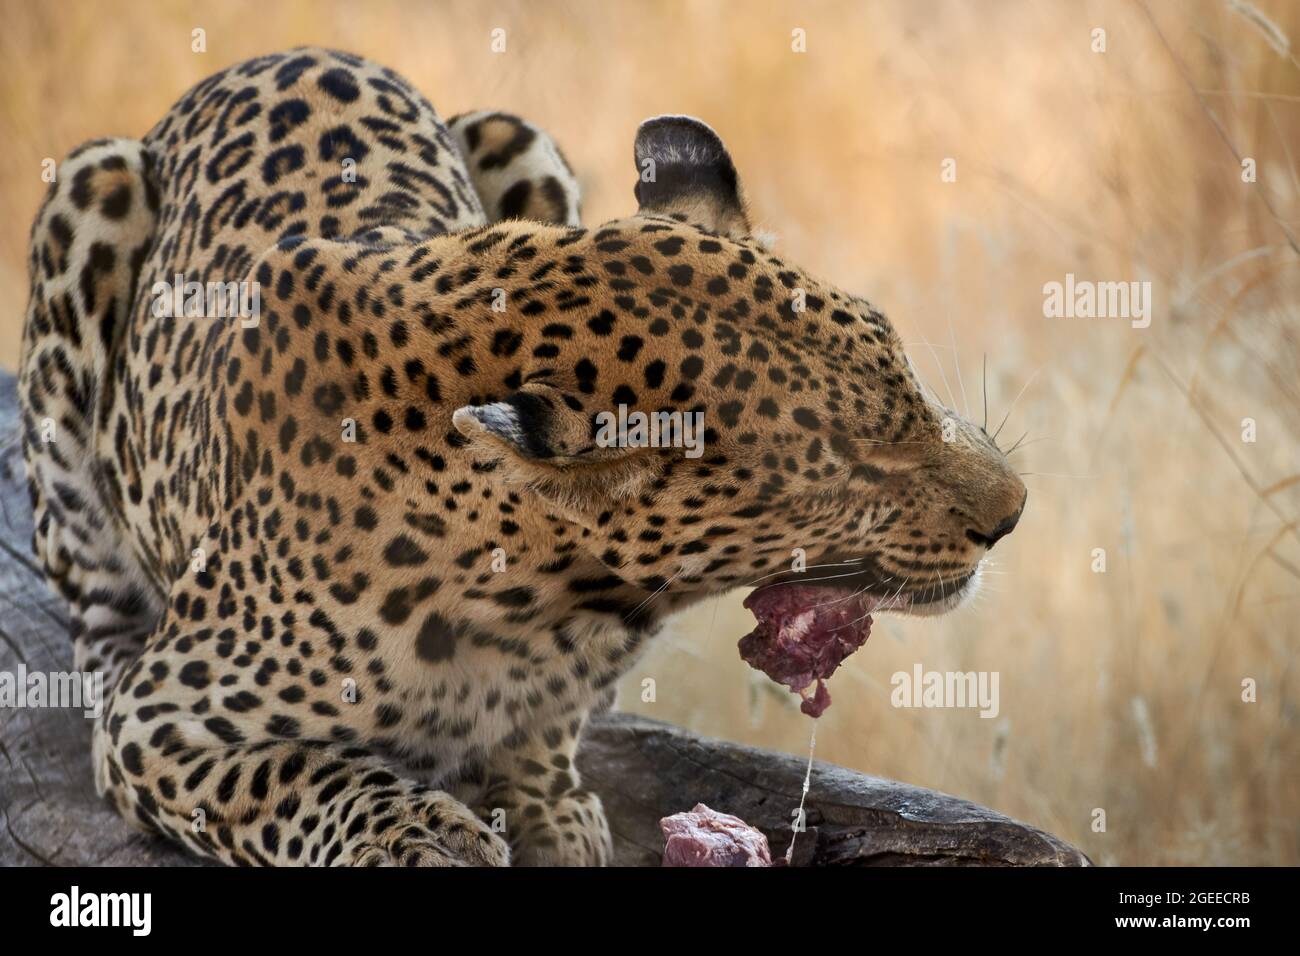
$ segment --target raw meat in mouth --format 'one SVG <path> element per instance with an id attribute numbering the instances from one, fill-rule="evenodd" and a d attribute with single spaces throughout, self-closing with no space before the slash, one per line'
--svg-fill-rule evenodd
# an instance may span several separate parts
<path id="1" fill-rule="evenodd" d="M 735 816 L 715 811 L 700 802 L 691 811 L 678 813 L 661 819 L 660 825 L 666 840 L 662 863 L 664 867 L 763 867 L 772 865 L 768 842 L 764 834 Z"/>
<path id="2" fill-rule="evenodd" d="M 760 587 L 748 596 L 743 605 L 754 613 L 759 625 L 738 643 L 743 660 L 802 697 L 800 711 L 816 719 L 832 702 L 824 682 L 846 658 L 865 643 L 870 634 L 873 610 L 906 607 L 907 598 L 895 596 L 883 597 L 824 585 L 781 582 Z"/>

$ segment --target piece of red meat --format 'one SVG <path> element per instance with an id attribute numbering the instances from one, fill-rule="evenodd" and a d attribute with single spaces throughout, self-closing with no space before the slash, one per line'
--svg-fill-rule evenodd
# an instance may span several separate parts
<path id="1" fill-rule="evenodd" d="M 666 840 L 662 863 L 666 867 L 757 867 L 772 866 L 772 861 L 767 840 L 763 834 L 737 817 L 715 811 L 699 802 L 691 811 L 678 813 L 661 819 L 660 825 Z"/>
<path id="2" fill-rule="evenodd" d="M 757 589 L 747 597 L 743 605 L 753 612 L 758 622 L 757 627 L 738 642 L 741 656 L 748 663 L 802 696 L 801 711 L 815 718 L 820 716 L 832 702 L 824 682 L 844 659 L 864 644 L 870 634 L 873 610 L 888 603 L 873 597 L 815 584 L 792 584 L 780 583 Z"/>

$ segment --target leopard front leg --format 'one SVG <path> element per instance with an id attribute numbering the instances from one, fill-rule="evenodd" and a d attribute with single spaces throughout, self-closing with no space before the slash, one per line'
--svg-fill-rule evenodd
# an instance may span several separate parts
<path id="1" fill-rule="evenodd" d="M 193 852 L 233 865 L 297 865 L 508 866 L 510 849 L 472 810 L 446 793 L 405 777 L 367 749 L 309 734 L 309 711 L 284 707 L 296 694 L 269 697 L 258 683 L 232 680 L 238 673 L 220 674 L 225 658 L 211 646 L 227 638 L 179 618 L 172 609 L 152 635 L 143 655 L 127 670 L 93 733 L 97 788 L 129 822 L 183 844 Z"/>
<path id="2" fill-rule="evenodd" d="M 362 749 L 303 741 L 208 746 L 203 735 L 174 722 L 161 722 L 151 731 L 114 710 L 108 722 L 97 728 L 95 746 L 97 770 L 107 797 L 128 821 L 183 844 L 196 853 L 230 864 L 257 865 L 412 866 L 504 866 L 509 864 L 509 848 L 466 807 L 447 794 L 396 776 L 383 762 Z M 227 737 L 236 733 L 224 725 L 217 729 Z"/>
<path id="3" fill-rule="evenodd" d="M 581 787 L 574 760 L 583 716 L 549 724 L 514 735 L 490 758 L 486 773 L 486 788 L 477 808 L 486 821 L 498 820 L 504 812 L 505 836 L 511 848 L 512 866 L 604 866 L 612 860 L 612 842 L 599 796 Z"/>

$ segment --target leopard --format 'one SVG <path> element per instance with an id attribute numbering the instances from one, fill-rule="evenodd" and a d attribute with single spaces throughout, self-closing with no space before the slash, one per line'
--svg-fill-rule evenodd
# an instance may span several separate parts
<path id="1" fill-rule="evenodd" d="M 19 368 L 22 442 L 34 519 L 33 550 L 52 590 L 67 601 L 76 668 L 103 674 L 108 691 L 89 746 L 97 792 L 132 826 L 174 842 L 198 859 L 232 865 L 407 866 L 600 866 L 613 862 L 611 834 L 598 794 L 583 786 L 576 759 L 584 728 L 675 613 L 738 589 L 810 582 L 844 595 L 889 592 L 901 614 L 944 613 L 976 591 L 988 551 L 1019 522 L 1026 489 L 990 434 L 926 392 L 892 323 L 868 301 L 781 259 L 757 233 L 734 161 L 718 134 L 700 119 L 669 114 L 644 121 L 633 138 L 635 213 L 591 228 L 579 224 L 579 182 L 551 136 L 534 123 L 493 109 L 442 120 L 427 99 L 397 72 L 350 53 L 306 46 L 237 63 L 196 84 L 141 138 L 93 139 L 64 158 L 31 229 L 29 299 Z M 700 449 L 599 434 L 597 419 L 616 410 L 702 421 Z"/>

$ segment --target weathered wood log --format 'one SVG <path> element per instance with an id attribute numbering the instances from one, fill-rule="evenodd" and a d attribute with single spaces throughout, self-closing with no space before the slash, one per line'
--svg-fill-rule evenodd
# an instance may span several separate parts
<path id="1" fill-rule="evenodd" d="M 767 834 L 775 858 L 783 855 L 791 837 L 792 812 L 798 805 L 806 764 L 800 758 L 701 737 L 676 726 L 628 714 L 603 714 L 590 722 L 578 760 L 586 783 L 602 796 L 614 835 L 616 864 L 658 866 L 663 846 L 658 819 L 701 803 L 741 817 Z M 795 865 L 1088 865 L 1083 853 L 1053 836 L 969 802 L 946 795 L 817 762 L 806 806 L 806 830 L 795 843 Z M 0 865 L 193 865 L 195 861 L 163 841 L 142 834 L 122 821 L 95 795 L 89 754 L 91 723 L 78 709 L 0 707 Z M 19 447 L 15 379 L 0 371 L 0 671 L 58 672 L 72 667 L 65 606 L 48 591 L 30 552 L 31 521 Z"/>

